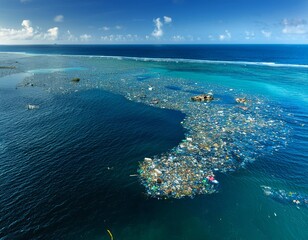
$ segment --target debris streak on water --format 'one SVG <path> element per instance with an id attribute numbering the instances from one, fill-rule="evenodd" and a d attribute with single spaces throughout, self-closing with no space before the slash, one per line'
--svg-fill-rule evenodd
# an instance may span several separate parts
<path id="1" fill-rule="evenodd" d="M 0 69 L 0 160 L 1 189 L 0 194 L 0 239 L 109 239 L 105 229 L 110 229 L 116 239 L 244 239 L 249 235 L 253 239 L 303 239 L 308 238 L 307 209 L 288 205 L 264 196 L 260 184 L 299 193 L 303 196 L 307 196 L 308 153 L 307 124 L 308 91 L 306 62 L 248 62 L 245 58 L 235 62 L 229 59 L 195 60 L 142 57 L 111 57 L 68 55 L 47 55 L 0 53 L 0 66 L 16 66 Z M 204 93 L 213 94 L 214 100 L 207 102 L 192 102 L 191 97 Z M 246 103 L 236 103 L 235 98 L 246 98 Z M 80 78 L 80 82 L 71 82 L 75 78 Z"/>

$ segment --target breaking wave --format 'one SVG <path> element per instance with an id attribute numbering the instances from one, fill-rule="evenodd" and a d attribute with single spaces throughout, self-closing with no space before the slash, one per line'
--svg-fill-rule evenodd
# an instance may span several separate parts
<path id="1" fill-rule="evenodd" d="M 34 56 L 42 55 L 49 56 L 65 56 L 69 57 L 72 56 L 76 57 L 99 58 L 113 59 L 122 60 L 132 60 L 146 62 L 162 62 L 183 63 L 216 64 L 226 64 L 224 65 L 230 64 L 235 65 L 264 66 L 268 67 L 289 68 L 308 68 L 308 64 L 292 64 L 272 62 L 263 62 L 241 61 L 218 60 L 196 59 L 174 58 L 156 58 L 140 57 L 118 56 L 95 55 L 85 55 L 63 54 L 43 54 L 19 52 L 0 52 L 1 53 L 20 54 Z"/>

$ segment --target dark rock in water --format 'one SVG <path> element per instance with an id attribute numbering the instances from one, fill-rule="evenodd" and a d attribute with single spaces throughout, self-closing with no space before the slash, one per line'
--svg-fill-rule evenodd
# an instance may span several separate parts
<path id="1" fill-rule="evenodd" d="M 76 82 L 76 83 L 80 81 L 80 78 L 74 78 L 70 81 L 75 82 Z"/>
<path id="2" fill-rule="evenodd" d="M 212 101 L 214 98 L 212 94 L 202 94 L 200 95 L 199 95 L 191 97 L 191 100 L 194 101 L 200 101 L 198 102 L 205 101 Z"/>

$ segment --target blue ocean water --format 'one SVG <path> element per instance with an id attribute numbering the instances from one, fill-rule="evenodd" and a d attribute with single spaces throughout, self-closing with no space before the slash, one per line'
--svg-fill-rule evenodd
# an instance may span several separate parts
<path id="1" fill-rule="evenodd" d="M 111 239 L 105 229 L 110 229 L 116 239 L 308 239 L 308 209 L 273 200 L 264 195 L 259 185 L 264 185 L 308 195 L 308 80 L 308 45 L 208 45 L 84 46 L 0 46 L 0 66 L 17 66 L 11 69 L 7 68 L 0 69 L 0 239 Z M 283 114 L 277 116 L 285 125 L 287 145 L 273 152 L 266 152 L 244 168 L 231 174 L 217 173 L 220 184 L 220 193 L 176 200 L 157 200 L 148 197 L 144 188 L 134 175 L 142 158 L 163 153 L 178 145 L 184 137 L 185 131 L 180 123 L 186 116 L 179 111 L 163 109 L 128 100 L 126 95 L 117 88 L 124 79 L 134 81 L 138 84 L 154 84 L 152 79 L 166 79 L 166 91 L 192 95 L 201 93 L 204 86 L 211 86 L 214 90 L 225 89 L 231 94 L 220 94 L 219 98 L 232 105 L 232 91 L 239 91 L 246 95 L 266 99 L 269 105 L 281 109 Z M 68 79 L 81 76 L 80 85 L 72 85 Z M 27 104 L 40 105 L 39 109 L 32 111 L 26 109 Z M 136 93 L 130 81 L 126 92 Z M 129 58 L 101 58 L 92 56 L 120 56 Z M 24 86 L 28 78 L 33 82 L 34 87 Z M 187 88 L 191 82 L 200 87 Z"/>

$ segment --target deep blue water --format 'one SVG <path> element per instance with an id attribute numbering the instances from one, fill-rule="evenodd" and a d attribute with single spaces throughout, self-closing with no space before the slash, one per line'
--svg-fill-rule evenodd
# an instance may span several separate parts
<path id="1" fill-rule="evenodd" d="M 25 52 L 30 54 L 0 54 L 0 66 L 17 65 L 16 70 L 0 69 L 0 106 L 0 239 L 110 239 L 105 229 L 110 229 L 116 239 L 128 240 L 253 239 L 308 239 L 308 209 L 275 201 L 263 195 L 260 184 L 308 195 L 308 67 L 308 45 L 182 45 L 104 46 L 100 45 L 58 46 L 0 46 L 0 52 Z M 180 123 L 186 115 L 178 111 L 155 108 L 127 100 L 121 95 L 101 89 L 97 83 L 115 75 L 115 79 L 134 76 L 137 83 L 146 83 L 158 75 L 167 79 L 180 78 L 184 81 L 194 81 L 201 85 L 205 82 L 227 89 L 239 89 L 246 94 L 262 96 L 275 106 L 280 107 L 284 113 L 281 117 L 290 133 L 285 147 L 276 152 L 266 154 L 239 171 L 231 174 L 217 174 L 221 185 L 219 193 L 175 200 L 159 200 L 148 198 L 137 177 L 129 177 L 137 171 L 139 161 L 146 157 L 162 153 L 176 146 L 184 137 L 185 131 Z M 281 67 L 274 66 L 194 62 L 154 62 L 88 58 L 56 56 L 63 55 L 120 56 L 150 58 L 168 58 L 252 62 L 256 63 L 269 62 L 286 64 Z M 90 80 L 75 91 L 62 92 L 67 87 L 64 81 L 76 75 Z M 41 84 L 37 87 L 15 87 L 32 73 Z M 199 89 L 185 90 L 185 86 L 166 84 L 165 89 L 174 92 L 197 94 Z M 40 105 L 40 110 L 28 111 L 25 106 L 30 103 Z M 222 95 L 218 97 L 232 103 L 231 97 Z M 43 54 L 54 54 L 54 57 L 47 57 Z"/>
<path id="2" fill-rule="evenodd" d="M 38 93 L 25 92 L 18 96 L 9 94 L 1 95 L 1 123 L 7 127 L 1 127 L 1 201 L 0 236 L 6 239 L 74 239 L 78 238 L 88 239 L 87 236 L 104 235 L 104 227 L 109 227 L 109 221 L 123 223 L 132 223 L 128 216 L 134 216 L 134 208 L 142 207 L 142 188 L 138 183 L 136 177 L 129 177 L 130 174 L 135 174 L 141 157 L 147 154 L 157 154 L 161 151 L 165 151 L 183 138 L 183 129 L 172 121 L 179 121 L 183 120 L 183 115 L 177 112 L 158 110 L 154 111 L 149 107 L 127 101 L 123 98 L 98 90 L 94 90 L 64 97 L 42 96 Z M 37 103 L 50 102 L 37 114 L 27 111 L 24 107 L 27 103 L 33 101 Z M 101 222 L 93 223 L 93 219 L 100 219 Z M 16 117 L 16 109 L 19 109 L 18 117 Z M 67 226 L 75 226 L 70 231 Z"/>

